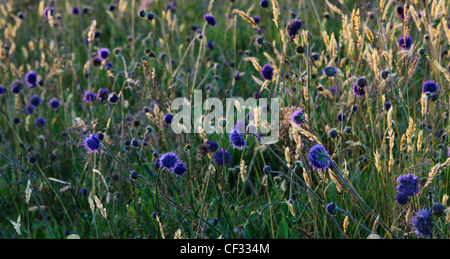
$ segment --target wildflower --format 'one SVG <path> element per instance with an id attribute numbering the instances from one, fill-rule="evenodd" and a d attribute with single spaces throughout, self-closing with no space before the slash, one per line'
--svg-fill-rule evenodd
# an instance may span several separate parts
<path id="1" fill-rule="evenodd" d="M 80 12 L 79 8 L 75 6 L 75 7 L 72 8 L 72 14 L 77 15 L 80 13 Z"/>
<path id="2" fill-rule="evenodd" d="M 381 77 L 386 80 L 389 75 L 390 72 L 387 70 L 385 70 L 381 72 Z"/>
<path id="3" fill-rule="evenodd" d="M 36 118 L 35 122 L 34 122 L 37 127 L 41 128 L 45 126 L 46 122 L 47 121 L 43 118 L 41 117 L 37 117 L 39 118 Z"/>
<path id="4" fill-rule="evenodd" d="M 94 102 L 94 101 L 96 98 L 96 94 L 90 91 L 85 91 L 84 94 L 83 100 L 86 102 Z"/>
<path id="5" fill-rule="evenodd" d="M 260 5 L 262 8 L 267 8 L 269 4 L 269 1 L 267 0 L 261 0 Z"/>
<path id="6" fill-rule="evenodd" d="M 301 108 L 296 110 L 291 114 L 291 120 L 298 125 L 300 125 L 304 122 L 305 118 L 305 116 Z"/>
<path id="7" fill-rule="evenodd" d="M 231 156 L 228 150 L 227 150 L 222 149 L 218 150 L 214 156 L 214 161 L 217 165 L 221 166 L 228 165 L 231 161 Z"/>
<path id="8" fill-rule="evenodd" d="M 304 47 L 299 45 L 300 46 L 297 46 L 295 50 L 296 50 L 296 53 L 300 55 L 304 53 L 305 52 L 305 48 Z"/>
<path id="9" fill-rule="evenodd" d="M 233 147 L 237 149 L 242 150 L 246 147 L 247 147 L 246 143 L 244 139 L 241 135 L 237 130 L 238 129 L 235 129 L 229 134 L 229 138 Z"/>
<path id="10" fill-rule="evenodd" d="M 405 39 L 402 35 L 399 39 L 398 42 L 399 47 L 403 49 L 408 50 L 410 49 L 413 43 L 413 40 L 411 36 L 409 35 L 407 35 Z"/>
<path id="11" fill-rule="evenodd" d="M 42 101 L 40 97 L 37 95 L 33 95 L 30 99 L 30 104 L 35 107 L 37 108 L 37 107 L 41 105 Z"/>
<path id="12" fill-rule="evenodd" d="M 31 105 L 27 105 L 25 111 L 26 109 L 26 113 L 29 115 L 34 114 L 36 112 L 36 108 L 35 107 Z"/>
<path id="13" fill-rule="evenodd" d="M 138 178 L 138 173 L 134 170 L 130 172 L 130 179 L 135 180 L 139 179 Z"/>
<path id="14" fill-rule="evenodd" d="M 161 155 L 160 159 L 161 165 L 162 167 L 167 169 L 171 169 L 175 166 L 178 161 L 179 160 L 177 155 L 175 153 L 171 152 L 167 153 L 165 153 Z"/>
<path id="15" fill-rule="evenodd" d="M 13 123 L 16 124 L 16 125 L 21 123 L 21 122 L 20 118 L 15 117 L 14 119 L 13 117 Z"/>
<path id="16" fill-rule="evenodd" d="M 110 93 L 108 89 L 104 88 L 103 88 L 99 89 L 99 90 L 97 94 L 97 99 L 100 101 L 105 101 L 108 97 Z"/>
<path id="17" fill-rule="evenodd" d="M 263 173 L 267 175 L 268 173 L 269 175 L 271 171 L 271 167 L 269 166 L 265 166 L 263 169 Z"/>
<path id="18" fill-rule="evenodd" d="M 115 94 L 113 93 L 109 95 L 108 100 L 110 103 L 116 103 L 118 100 L 118 96 Z"/>
<path id="19" fill-rule="evenodd" d="M 357 85 L 358 87 L 363 88 L 367 86 L 367 80 L 363 77 L 359 78 L 358 77 L 356 84 L 357 82 Z"/>
<path id="20" fill-rule="evenodd" d="M 46 7 L 43 12 L 43 15 L 47 18 L 48 18 L 49 13 L 52 17 L 53 15 L 54 10 L 53 7 Z"/>
<path id="21" fill-rule="evenodd" d="M 6 90 L 5 87 L 0 85 L 0 96 L 4 93 L 5 93 Z"/>
<path id="22" fill-rule="evenodd" d="M 333 203 L 328 204 L 326 208 L 327 213 L 331 215 L 335 215 L 336 213 L 336 203 L 333 202 Z"/>
<path id="23" fill-rule="evenodd" d="M 260 22 L 260 16 L 259 15 L 255 15 L 253 18 L 254 22 L 257 24 L 261 23 Z"/>
<path id="24" fill-rule="evenodd" d="M 346 118 L 345 114 L 340 113 L 337 118 L 339 122 L 340 120 L 341 122 L 346 120 Z"/>
<path id="25" fill-rule="evenodd" d="M 330 164 L 329 156 L 327 152 L 323 146 L 319 144 L 314 145 L 309 151 L 308 158 L 311 166 L 316 170 L 323 170 L 327 168 L 329 168 Z"/>
<path id="26" fill-rule="evenodd" d="M 303 22 L 302 21 L 297 19 L 292 19 L 288 24 L 286 28 L 286 31 L 289 38 L 293 41 L 297 35 L 299 31 L 302 27 L 303 26 Z"/>
<path id="27" fill-rule="evenodd" d="M 161 160 L 159 159 L 157 159 L 154 164 L 155 165 L 155 169 L 158 170 L 161 168 Z"/>
<path id="28" fill-rule="evenodd" d="M 400 184 L 397 186 L 397 190 L 399 193 L 403 193 L 408 196 L 413 196 L 419 192 L 419 186 L 418 188 L 419 178 L 414 176 L 413 174 L 409 174 L 405 175 L 402 175 L 397 178 L 397 182 Z"/>
<path id="29" fill-rule="evenodd" d="M 98 154 L 99 152 L 101 147 L 101 143 L 97 135 L 95 134 L 91 134 L 87 136 L 86 136 L 83 141 L 83 144 L 88 153 L 93 154 L 91 153 Z"/>
<path id="30" fill-rule="evenodd" d="M 49 106 L 51 110 L 56 110 L 60 107 L 60 103 L 58 99 L 54 98 L 52 98 L 49 102 Z"/>
<path id="31" fill-rule="evenodd" d="M 387 101 L 387 102 L 384 103 L 384 107 L 386 111 L 389 111 L 392 106 L 392 104 L 391 103 Z"/>
<path id="32" fill-rule="evenodd" d="M 274 70 L 269 64 L 265 64 L 262 69 L 261 71 L 261 75 L 263 78 L 264 79 L 268 81 L 272 81 L 273 77 L 273 70 Z"/>
<path id="33" fill-rule="evenodd" d="M 328 77 L 332 77 L 336 75 L 335 74 L 339 71 L 335 68 L 330 66 L 326 67 L 322 70 L 322 73 Z"/>
<path id="34" fill-rule="evenodd" d="M 212 152 L 216 152 L 218 149 L 218 144 L 214 141 L 207 141 L 207 143 L 205 144 L 207 144 L 210 151 Z"/>
<path id="35" fill-rule="evenodd" d="M 113 11 L 117 8 L 116 7 L 114 4 L 110 4 L 108 7 L 108 10 L 112 12 Z"/>
<path id="36" fill-rule="evenodd" d="M 210 14 L 205 14 L 204 17 L 204 19 L 210 26 L 215 27 L 216 23 L 216 20 L 214 16 Z"/>
<path id="37" fill-rule="evenodd" d="M 445 212 L 446 208 L 443 204 L 439 203 L 436 203 L 432 205 L 432 211 L 434 215 L 438 217 L 442 217 L 446 215 Z"/>
<path id="38" fill-rule="evenodd" d="M 403 21 L 405 17 L 404 16 L 405 12 L 404 11 L 404 7 L 401 5 L 397 6 L 397 10 L 396 8 L 398 14 Z"/>
<path id="39" fill-rule="evenodd" d="M 415 214 L 415 215 L 411 220 L 412 227 L 418 237 L 423 238 L 430 238 L 432 234 L 432 228 L 431 230 L 432 221 L 432 215 L 431 211 L 427 209 L 423 209 Z"/>
<path id="40" fill-rule="evenodd" d="M 176 164 L 172 170 L 173 173 L 178 176 L 182 176 L 186 173 L 187 169 L 186 164 L 182 162 L 180 162 Z"/>
<path id="41" fill-rule="evenodd" d="M 409 199 L 408 195 L 407 195 L 403 193 L 399 193 L 395 196 L 397 197 L 395 198 L 397 202 L 401 205 L 405 205 L 408 201 Z"/>
<path id="42" fill-rule="evenodd" d="M 429 93 L 431 94 L 435 93 L 439 91 L 439 88 L 437 84 L 433 81 L 428 81 L 424 83 L 423 82 L 422 91 L 425 94 Z"/>
<path id="43" fill-rule="evenodd" d="M 353 93 L 358 97 L 364 97 L 366 92 L 364 87 L 359 87 L 357 83 L 356 83 L 354 84 L 353 85 Z"/>
<path id="44" fill-rule="evenodd" d="M 28 87 L 31 89 L 37 86 L 37 78 L 38 78 L 37 74 L 33 71 L 30 71 L 26 73 L 25 77 L 25 81 Z"/>
<path id="45" fill-rule="evenodd" d="M 108 59 L 110 55 L 110 51 L 106 48 L 101 48 L 98 52 L 98 56 L 99 56 L 101 60 L 106 60 Z"/>
<path id="46" fill-rule="evenodd" d="M 174 116 L 171 114 L 169 113 L 165 115 L 164 118 L 164 122 L 167 124 L 171 124 L 172 121 Z"/>
<path id="47" fill-rule="evenodd" d="M 335 129 L 331 129 L 329 132 L 329 136 L 332 138 L 336 138 L 338 135 L 338 131 Z"/>
<path id="48" fill-rule="evenodd" d="M 214 46 L 213 42 L 209 41 L 207 42 L 207 46 L 210 50 L 214 50 Z"/>

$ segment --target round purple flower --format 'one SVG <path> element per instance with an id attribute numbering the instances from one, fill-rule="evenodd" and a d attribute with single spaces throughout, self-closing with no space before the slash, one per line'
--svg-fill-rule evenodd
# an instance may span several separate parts
<path id="1" fill-rule="evenodd" d="M 23 89 L 23 85 L 21 80 L 14 80 L 11 84 L 11 91 L 15 94 L 19 94 Z"/>
<path id="2" fill-rule="evenodd" d="M 338 71 L 336 68 L 329 66 L 327 67 L 325 67 L 322 71 L 322 73 L 328 77 L 334 77 L 335 75 Z"/>
<path id="3" fill-rule="evenodd" d="M 326 208 L 327 213 L 331 215 L 335 215 L 336 213 L 336 203 L 333 202 L 333 203 L 328 204 Z"/>
<path id="4" fill-rule="evenodd" d="M 85 91 L 84 94 L 83 100 L 86 102 L 94 102 L 96 98 L 96 94 L 90 91 Z"/>
<path id="5" fill-rule="evenodd" d="M 262 8 L 267 8 L 269 5 L 269 1 L 267 0 L 261 0 L 260 5 Z"/>
<path id="6" fill-rule="evenodd" d="M 186 173 L 187 169 L 186 164 L 182 162 L 180 162 L 176 164 L 172 170 L 172 172 L 176 175 L 181 177 L 182 176 Z"/>
<path id="7" fill-rule="evenodd" d="M 171 114 L 169 113 L 165 115 L 164 118 L 164 122 L 167 124 L 171 124 L 172 121 L 174 116 Z"/>
<path id="8" fill-rule="evenodd" d="M 435 93 L 439 91 L 439 88 L 437 84 L 433 81 L 428 81 L 424 83 L 423 82 L 422 91 L 425 94 L 429 93 L 431 94 Z"/>
<path id="9" fill-rule="evenodd" d="M 399 38 L 398 43 L 399 47 L 403 49 L 408 50 L 410 49 L 413 43 L 413 40 L 411 36 L 407 34 L 406 39 L 402 36 Z"/>
<path id="10" fill-rule="evenodd" d="M 323 146 L 319 144 L 314 145 L 309 151 L 308 158 L 311 166 L 316 170 L 323 170 L 330 167 L 330 161 L 329 156 L 327 152 Z"/>
<path id="11" fill-rule="evenodd" d="M 385 102 L 384 105 L 385 110 L 388 111 L 391 109 L 392 105 L 390 102 Z"/>
<path id="12" fill-rule="evenodd" d="M 264 77 L 262 78 L 268 81 L 272 81 L 273 77 L 273 73 L 274 69 L 268 64 L 265 64 L 262 68 L 261 72 L 261 76 Z"/>
<path id="13" fill-rule="evenodd" d="M 50 109 L 54 111 L 55 110 L 59 109 L 60 105 L 60 103 L 58 99 L 54 98 L 53 98 L 49 101 L 49 105 Z"/>
<path id="14" fill-rule="evenodd" d="M 37 108 L 37 107 L 41 105 L 42 101 L 42 99 L 37 95 L 33 95 L 30 99 L 30 104 L 35 107 Z"/>
<path id="15" fill-rule="evenodd" d="M 87 136 L 86 136 L 83 141 L 83 144 L 88 153 L 93 154 L 91 153 L 98 154 L 99 152 L 101 147 L 101 143 L 97 135 L 95 134 L 91 134 Z"/>
<path id="16" fill-rule="evenodd" d="M 0 96 L 5 93 L 6 90 L 5 87 L 0 85 Z"/>
<path id="17" fill-rule="evenodd" d="M 178 156 L 174 153 L 172 152 L 168 152 L 161 155 L 160 159 L 161 165 L 161 167 L 168 169 L 170 169 L 174 168 L 179 159 L 178 160 Z"/>
<path id="18" fill-rule="evenodd" d="M 28 115 L 34 114 L 36 112 L 36 108 L 35 107 L 31 105 L 27 105 L 25 110 Z"/>
<path id="19" fill-rule="evenodd" d="M 215 27 L 216 23 L 216 20 L 214 16 L 210 14 L 205 14 L 204 17 L 204 19 L 210 26 Z"/>
<path id="20" fill-rule="evenodd" d="M 419 182 L 419 178 L 414 176 L 413 174 L 405 174 L 407 175 L 402 175 L 397 178 L 397 182 L 400 184 L 397 186 L 397 190 L 399 193 L 403 193 L 408 196 L 413 196 L 419 192 L 419 185 L 418 187 Z"/>
<path id="21" fill-rule="evenodd" d="M 214 141 L 207 141 L 207 143 L 206 143 L 208 146 L 210 152 L 216 152 L 218 149 L 218 144 Z"/>
<path id="22" fill-rule="evenodd" d="M 34 71 L 30 71 L 26 73 L 25 77 L 25 81 L 28 87 L 31 89 L 37 86 L 37 81 L 38 77 L 36 73 Z"/>
<path id="23" fill-rule="evenodd" d="M 108 98 L 108 101 L 111 103 L 116 103 L 119 99 L 119 98 L 116 94 L 112 93 L 111 93 Z"/>
<path id="24" fill-rule="evenodd" d="M 397 10 L 396 8 L 398 14 L 403 21 L 404 19 L 404 7 L 401 5 L 397 6 Z"/>
<path id="25" fill-rule="evenodd" d="M 44 127 L 46 123 L 46 120 L 44 118 L 40 117 L 39 117 L 37 118 L 36 118 L 35 122 L 34 122 L 37 127 L 40 128 Z"/>
<path id="26" fill-rule="evenodd" d="M 106 48 L 101 48 L 98 52 L 98 56 L 99 56 L 101 60 L 106 60 L 108 59 L 110 55 L 110 51 Z"/>
<path id="27" fill-rule="evenodd" d="M 237 149 L 242 150 L 246 147 L 247 147 L 246 143 L 244 139 L 241 135 L 237 130 L 238 129 L 235 129 L 229 134 L 229 138 L 233 147 Z"/>
<path id="28" fill-rule="evenodd" d="M 99 89 L 99 90 L 97 94 L 97 99 L 100 101 L 105 101 L 107 100 L 110 93 L 108 89 L 104 88 L 103 88 Z"/>
<path id="29" fill-rule="evenodd" d="M 207 43 L 207 47 L 211 50 L 214 50 L 214 43 L 212 41 L 208 41 Z"/>
<path id="30" fill-rule="evenodd" d="M 300 125 L 304 122 L 305 118 L 305 116 L 301 108 L 300 108 L 291 113 L 291 120 L 298 125 Z"/>
<path id="31" fill-rule="evenodd" d="M 346 120 L 346 118 L 345 114 L 340 113 L 340 115 L 339 113 L 337 118 L 339 122 L 340 121 L 341 122 Z"/>
<path id="32" fill-rule="evenodd" d="M 53 15 L 54 9 L 52 8 L 54 7 L 46 7 L 43 12 L 43 15 L 48 18 L 48 17 L 49 12 L 52 17 Z"/>
<path id="33" fill-rule="evenodd" d="M 73 6 L 72 13 L 72 14 L 77 15 L 81 12 L 80 11 L 79 8 L 75 6 L 74 8 Z"/>
<path id="34" fill-rule="evenodd" d="M 294 40 L 299 32 L 299 31 L 302 27 L 303 26 L 303 22 L 302 21 L 297 19 L 292 19 L 288 24 L 286 28 L 286 30 L 288 37 L 292 40 Z"/>
<path id="35" fill-rule="evenodd" d="M 260 16 L 259 15 L 255 15 L 253 18 L 254 22 L 257 24 L 261 23 L 260 22 Z"/>
<path id="36" fill-rule="evenodd" d="M 398 193 L 395 198 L 398 204 L 403 205 L 405 205 L 409 200 L 409 199 L 408 195 L 407 195 L 403 193 Z"/>
<path id="37" fill-rule="evenodd" d="M 358 97 L 364 97 L 366 93 L 365 88 L 363 87 L 359 87 L 357 83 L 353 84 L 353 93 Z"/>
<path id="38" fill-rule="evenodd" d="M 431 225 L 432 227 L 432 215 L 431 211 L 427 209 L 424 209 L 416 213 L 415 216 L 412 217 L 411 221 L 412 227 L 418 237 L 423 238 L 431 238 L 432 232 Z"/>
<path id="39" fill-rule="evenodd" d="M 228 150 L 227 150 L 222 149 L 218 150 L 214 156 L 214 161 L 217 165 L 222 166 L 229 164 L 231 161 L 231 156 Z"/>
<path id="40" fill-rule="evenodd" d="M 367 86 L 367 82 L 368 83 L 366 79 L 363 77 L 359 78 L 358 77 L 356 84 L 357 82 L 358 87 L 362 88 Z"/>

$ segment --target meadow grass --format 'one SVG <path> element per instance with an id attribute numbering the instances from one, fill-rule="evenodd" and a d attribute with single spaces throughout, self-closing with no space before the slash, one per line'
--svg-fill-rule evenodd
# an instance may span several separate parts
<path id="1" fill-rule="evenodd" d="M 445 0 L 423 1 L 270 0 L 264 9 L 259 1 L 164 1 L 160 0 L 76 1 L 9 1 L 0 2 L 0 84 L 5 91 L 0 93 L 0 231 L 2 238 L 66 238 L 72 234 L 88 239 L 133 238 L 164 239 L 182 238 L 197 239 L 288 239 L 447 238 L 450 234 L 450 213 L 447 209 L 450 158 L 448 150 L 450 83 L 448 46 L 450 37 L 447 14 L 449 2 Z M 280 138 L 274 143 L 265 143 L 259 135 L 240 133 L 246 146 L 238 149 L 227 133 L 173 133 L 166 115 L 171 113 L 171 101 L 182 96 L 193 101 L 195 90 L 201 90 L 204 97 L 218 98 L 225 103 L 226 98 L 259 96 L 280 99 Z M 159 166 L 162 156 L 173 151 L 187 170 L 182 176 Z M 204 145 L 210 140 L 230 153 L 230 162 L 222 167 L 216 161 L 226 157 Z M 401 178 L 411 173 L 406 202 L 400 202 Z M 273 68 L 273 79 L 267 81 L 260 73 L 266 63 Z M 31 87 L 26 75 L 33 70 L 39 77 Z M 204 18 L 205 13 L 215 16 L 216 24 L 211 27 Z M 43 102 L 29 112 L 34 94 Z M 109 56 L 103 61 L 98 53 L 101 48 L 109 49 Z M 296 122 L 291 115 L 300 108 L 304 117 Z M 101 95 L 99 89 L 106 89 L 118 99 L 112 102 L 110 94 Z M 100 137 L 97 149 L 86 139 Z M 438 90 L 422 87 L 431 80 Z M 52 108 L 49 103 L 55 97 L 61 105 Z M 313 154 L 317 144 L 327 152 Z M 301 28 L 293 28 L 295 18 L 301 21 Z M 18 94 L 12 89 L 18 84 L 22 85 Z"/>

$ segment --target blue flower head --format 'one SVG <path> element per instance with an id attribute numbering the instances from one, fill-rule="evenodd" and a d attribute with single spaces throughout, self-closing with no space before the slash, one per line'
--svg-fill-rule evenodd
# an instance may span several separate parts
<path id="1" fill-rule="evenodd" d="M 398 204 L 403 205 L 405 205 L 409 200 L 409 199 L 408 195 L 407 195 L 403 193 L 398 193 L 395 198 Z"/>
<path id="2" fill-rule="evenodd" d="M 265 64 L 262 68 L 261 72 L 261 76 L 264 77 L 262 78 L 268 81 L 272 81 L 273 77 L 273 73 L 274 69 L 268 64 Z"/>
<path id="3" fill-rule="evenodd" d="M 261 0 L 260 5 L 262 8 L 267 8 L 269 5 L 269 1 L 267 0 Z"/>
<path id="4" fill-rule="evenodd" d="M 37 107 L 41 105 L 42 101 L 42 99 L 37 95 L 33 95 L 30 99 L 30 104 L 35 107 L 37 108 Z"/>
<path id="5" fill-rule="evenodd" d="M 403 193 L 408 196 L 413 196 L 419 192 L 419 188 L 418 184 L 419 182 L 419 178 L 414 176 L 413 174 L 409 174 L 405 175 L 402 175 L 397 178 L 397 182 L 400 184 L 397 186 L 397 190 L 399 193 Z"/>
<path id="6" fill-rule="evenodd" d="M 95 134 L 91 134 L 87 136 L 86 136 L 83 141 L 83 144 L 88 153 L 93 154 L 91 153 L 98 154 L 99 152 L 101 147 L 101 143 L 97 135 Z"/>
<path id="7" fill-rule="evenodd" d="M 5 93 L 6 89 L 5 87 L 0 85 L 0 96 Z"/>
<path id="8" fill-rule="evenodd" d="M 425 94 L 429 93 L 431 94 L 435 93 L 439 91 L 439 88 L 437 84 L 433 81 L 428 81 L 424 83 L 423 82 L 422 91 Z"/>
<path id="9" fill-rule="evenodd" d="M 106 48 L 101 48 L 98 52 L 98 56 L 99 56 L 101 60 L 106 60 L 108 59 L 110 55 L 110 51 Z"/>
<path id="10" fill-rule="evenodd" d="M 37 119 L 36 117 L 35 124 L 38 128 L 41 128 L 45 126 L 46 124 L 46 120 L 44 118 L 40 117 L 38 117 Z"/>
<path id="11" fill-rule="evenodd" d="M 96 94 L 90 91 L 85 91 L 84 93 L 83 100 L 86 102 L 94 102 L 94 101 L 96 98 Z"/>
<path id="12" fill-rule="evenodd" d="M 413 40 L 411 36 L 409 35 L 407 35 L 406 38 L 403 36 L 400 37 L 398 41 L 398 44 L 400 48 L 407 50 L 409 50 L 413 44 Z"/>
<path id="13" fill-rule="evenodd" d="M 288 37 L 292 40 L 294 40 L 298 34 L 300 29 L 302 28 L 303 24 L 302 20 L 294 19 L 293 20 L 289 22 L 286 28 L 286 30 Z"/>
<path id="14" fill-rule="evenodd" d="M 329 156 L 327 152 L 323 146 L 319 144 L 314 145 L 309 151 L 308 157 L 310 164 L 315 170 L 319 170 L 320 171 L 330 167 L 330 161 Z"/>
<path id="15" fill-rule="evenodd" d="M 329 66 L 327 67 L 325 67 L 322 71 L 322 73 L 328 77 L 334 77 L 337 72 L 338 72 L 337 68 L 336 68 Z"/>
<path id="16" fill-rule="evenodd" d="M 302 109 L 300 108 L 291 113 L 291 120 L 298 125 L 300 125 L 304 122 L 305 118 L 305 116 Z"/>
<path id="17" fill-rule="evenodd" d="M 217 142 L 213 141 L 207 141 L 207 143 L 205 144 L 207 144 L 210 151 L 212 152 L 216 152 L 218 150 L 218 146 Z"/>
<path id="18" fill-rule="evenodd" d="M 30 71 L 26 73 L 25 77 L 25 81 L 28 87 L 31 89 L 37 86 L 38 82 L 37 82 L 38 77 L 36 73 L 34 71 Z"/>
<path id="19" fill-rule="evenodd" d="M 233 147 L 237 149 L 242 150 L 246 147 L 247 147 L 246 143 L 244 139 L 241 135 L 237 130 L 238 129 L 235 129 L 229 134 L 229 138 Z"/>
<path id="20" fill-rule="evenodd" d="M 176 164 L 172 170 L 172 171 L 176 176 L 180 176 L 180 177 L 184 175 L 186 173 L 187 169 L 186 164 L 182 162 L 180 162 Z"/>
<path id="21" fill-rule="evenodd" d="M 214 161 L 217 165 L 222 166 L 229 164 L 231 161 L 231 156 L 228 150 L 227 150 L 222 149 L 218 150 L 214 156 Z"/>
<path id="22" fill-rule="evenodd" d="M 170 169 L 174 168 L 179 159 L 178 160 L 178 156 L 174 153 L 172 152 L 168 152 L 161 155 L 160 160 L 162 169 L 163 168 Z"/>
<path id="23" fill-rule="evenodd" d="M 331 215 L 335 215 L 336 213 L 336 203 L 333 202 L 333 203 L 328 204 L 326 208 L 327 213 Z"/>
<path id="24" fill-rule="evenodd" d="M 216 20 L 214 16 L 210 14 L 205 14 L 204 17 L 205 20 L 210 26 L 215 27 L 216 23 Z"/>
<path id="25" fill-rule="evenodd" d="M 171 114 L 169 113 L 165 115 L 164 118 L 164 122 L 167 124 L 171 124 L 172 121 L 174 116 Z"/>
<path id="26" fill-rule="evenodd" d="M 97 94 L 97 99 L 100 101 L 105 101 L 107 100 L 110 93 L 110 91 L 109 90 L 105 88 L 101 88 L 101 90 L 100 88 Z"/>
<path id="27" fill-rule="evenodd" d="M 58 99 L 54 98 L 52 98 L 49 102 L 49 106 L 51 110 L 56 110 L 60 107 L 60 103 Z"/>
<path id="28" fill-rule="evenodd" d="M 418 237 L 423 238 L 431 238 L 432 232 L 432 227 L 431 229 L 432 223 L 432 213 L 429 209 L 424 209 L 416 213 L 415 216 L 412 217 L 411 221 L 412 227 Z"/>
<path id="29" fill-rule="evenodd" d="M 361 98 L 365 96 L 366 90 L 365 92 L 365 87 L 359 87 L 357 83 L 353 84 L 353 92 L 357 97 L 361 97 Z"/>

